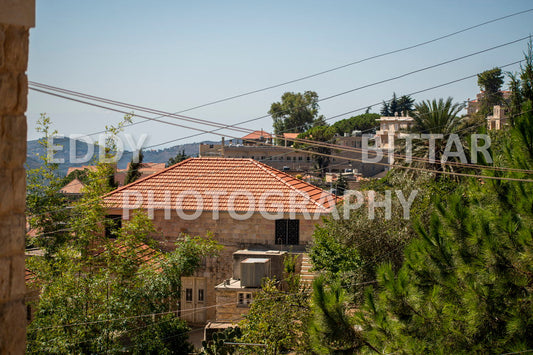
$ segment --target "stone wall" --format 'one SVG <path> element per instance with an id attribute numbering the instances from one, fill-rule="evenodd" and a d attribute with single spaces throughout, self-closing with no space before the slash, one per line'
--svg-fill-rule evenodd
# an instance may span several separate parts
<path id="1" fill-rule="evenodd" d="M 29 28 L 33 26 L 34 18 L 34 1 L 14 1 L 0 0 L 0 354 L 23 354 L 25 349 L 25 339 L 26 311 L 24 300 L 26 291 L 24 282 L 25 276 L 24 244 L 25 222 L 25 174 L 24 165 L 26 154 L 26 133 L 27 79 L 26 72 L 28 57 L 28 44 Z"/>
<path id="2" fill-rule="evenodd" d="M 281 246 L 275 244 L 275 221 L 266 219 L 259 213 L 255 213 L 249 218 L 245 220 L 237 220 L 231 217 L 228 212 L 218 212 L 218 219 L 213 219 L 213 212 L 205 211 L 198 218 L 191 220 L 182 220 L 176 215 L 176 211 L 172 210 L 169 219 L 165 218 L 164 210 L 155 210 L 153 222 L 156 232 L 151 236 L 157 241 L 163 250 L 172 250 L 181 233 L 193 236 L 205 236 L 209 233 L 224 246 L 218 258 L 208 258 L 200 269 L 192 275 L 199 282 L 205 282 L 205 306 L 207 310 L 205 316 L 207 321 L 215 321 L 216 311 L 214 306 L 216 303 L 215 286 L 232 277 L 233 273 L 233 253 L 239 249 L 256 248 L 278 250 L 284 250 L 303 251 L 311 241 L 316 224 L 321 222 L 320 216 L 316 219 L 307 219 L 302 215 L 295 216 L 299 221 L 299 246 Z M 184 313 L 183 318 L 193 323 L 198 323 L 195 319 L 198 315 L 193 316 L 189 313 Z M 120 215 L 123 211 L 116 209 L 110 209 L 107 213 Z M 187 308 L 182 296 L 183 309 Z M 291 218 L 287 213 L 283 218 Z"/>
<path id="3" fill-rule="evenodd" d="M 248 288 L 240 290 L 218 288 L 216 291 L 216 321 L 229 322 L 234 322 L 236 323 L 242 320 L 249 311 L 249 306 L 238 305 L 238 292 L 247 292 L 251 293 L 253 298 L 261 289 L 252 289 Z"/>

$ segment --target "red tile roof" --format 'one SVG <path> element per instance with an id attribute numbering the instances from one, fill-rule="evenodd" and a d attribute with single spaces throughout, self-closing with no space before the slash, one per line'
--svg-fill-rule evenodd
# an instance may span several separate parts
<path id="1" fill-rule="evenodd" d="M 261 130 L 257 130 L 241 138 L 244 140 L 253 140 L 266 139 L 270 139 L 274 137 L 269 133 L 265 131 Z"/>
<path id="2" fill-rule="evenodd" d="M 81 194 L 82 190 L 85 186 L 80 180 L 76 178 L 70 182 L 62 188 L 60 190 L 61 193 L 70 194 Z"/>
<path id="3" fill-rule="evenodd" d="M 297 138 L 300 133 L 283 133 L 283 137 L 286 139 L 293 139 Z"/>
<path id="4" fill-rule="evenodd" d="M 231 211 L 244 212 L 249 211 L 274 213 L 281 212 L 290 212 L 329 213 L 338 200 L 334 195 L 310 184 L 252 159 L 210 158 L 190 158 L 159 172 L 120 188 L 104 196 L 104 202 L 110 208 L 133 207 L 137 201 L 137 195 L 142 197 L 141 208 L 165 209 L 166 208 L 196 211 L 200 209 L 204 211 Z"/>

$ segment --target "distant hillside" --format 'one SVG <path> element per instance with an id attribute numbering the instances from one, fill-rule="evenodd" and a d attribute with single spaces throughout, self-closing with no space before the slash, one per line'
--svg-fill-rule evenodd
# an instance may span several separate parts
<path id="1" fill-rule="evenodd" d="M 185 154 L 193 157 L 198 156 L 199 146 L 201 143 L 210 144 L 220 144 L 220 142 L 210 141 L 206 141 L 199 143 L 190 143 L 157 150 L 143 150 L 144 162 L 165 163 L 172 157 L 176 156 L 180 152 L 185 151 Z M 70 162 L 70 140 L 67 138 L 54 139 L 54 145 L 63 146 L 62 150 L 56 151 L 53 158 L 60 159 L 64 159 L 65 163 L 59 164 L 59 172 L 62 176 L 66 175 L 67 168 L 93 164 L 91 162 L 79 163 L 75 164 Z M 40 156 L 46 155 L 46 150 L 39 144 L 38 140 L 32 140 L 27 142 L 27 158 L 26 163 L 29 169 L 38 168 L 41 164 Z M 132 151 L 125 151 L 118 163 L 118 168 L 125 169 L 132 158 Z M 76 154 L 78 158 L 84 157 L 88 150 L 88 146 L 85 142 L 77 141 L 76 146 Z M 99 146 L 95 146 L 93 157 L 97 159 L 99 152 Z"/>

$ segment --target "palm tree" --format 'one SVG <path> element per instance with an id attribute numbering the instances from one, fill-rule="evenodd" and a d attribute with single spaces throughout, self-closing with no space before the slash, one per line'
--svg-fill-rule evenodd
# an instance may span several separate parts
<path id="1" fill-rule="evenodd" d="M 460 120 L 459 113 L 464 107 L 464 104 L 454 103 L 452 98 L 448 97 L 445 102 L 441 97 L 438 101 L 436 99 L 423 101 L 419 103 L 415 104 L 415 110 L 412 116 L 415 120 L 415 124 L 413 128 L 416 133 L 427 134 L 441 134 L 448 135 L 455 132 L 456 129 Z"/>
<path id="2" fill-rule="evenodd" d="M 428 161 L 430 169 L 441 171 L 445 169 L 445 165 L 446 157 L 443 157 L 445 151 L 446 145 L 452 134 L 458 134 L 459 138 L 470 130 L 468 128 L 463 130 L 463 122 L 458 113 L 464 108 L 464 104 L 458 103 L 454 103 L 452 98 L 449 97 L 445 100 L 441 98 L 439 99 L 428 100 L 415 104 L 415 109 L 412 115 L 415 121 L 412 129 L 413 133 L 417 133 L 423 135 L 435 135 L 434 156 L 430 145 L 430 141 L 427 137 L 413 140 L 413 156 L 426 159 L 435 158 Z M 456 150 L 460 147 L 454 147 Z M 425 162 L 423 165 L 428 166 Z"/>

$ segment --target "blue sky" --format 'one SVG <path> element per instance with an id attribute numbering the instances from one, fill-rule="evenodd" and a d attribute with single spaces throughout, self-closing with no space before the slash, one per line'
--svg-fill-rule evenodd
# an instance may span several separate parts
<path id="1" fill-rule="evenodd" d="M 36 25 L 30 32 L 29 80 L 129 103 L 166 111 L 175 112 L 216 100 L 273 85 L 325 70 L 374 55 L 419 43 L 486 21 L 533 7 L 532 1 L 455 1 L 275 1 L 263 2 L 241 1 L 107 1 L 37 0 Z M 292 84 L 218 104 L 187 112 L 189 116 L 229 124 L 233 124 L 265 115 L 274 101 L 278 101 L 284 92 L 314 90 L 322 98 L 517 39 L 533 33 L 533 11 L 494 23 L 418 48 L 373 60 Z M 406 94 L 522 59 L 526 40 L 508 46 L 397 80 L 350 93 L 320 103 L 321 112 L 326 118 L 374 104 L 390 98 L 393 93 Z M 47 113 L 61 134 L 88 134 L 100 131 L 106 125 L 119 123 L 123 115 L 30 91 L 28 107 L 28 139 L 36 139 L 35 123 L 41 113 Z M 189 139 L 182 139 L 196 131 L 153 122 L 127 127 L 126 132 L 136 136 L 147 133 L 149 146 L 180 138 L 174 144 L 221 138 L 213 134 Z M 473 98 L 478 91 L 476 80 L 471 79 L 413 96 L 417 101 L 452 96 L 457 102 Z M 243 125 L 247 128 L 271 130 L 271 118 L 266 118 Z M 227 136 L 242 136 L 242 133 L 226 131 Z M 379 112 L 379 104 L 371 110 Z M 516 65 L 506 70 L 518 70 Z M 345 115 L 329 122 L 351 116 Z"/>

